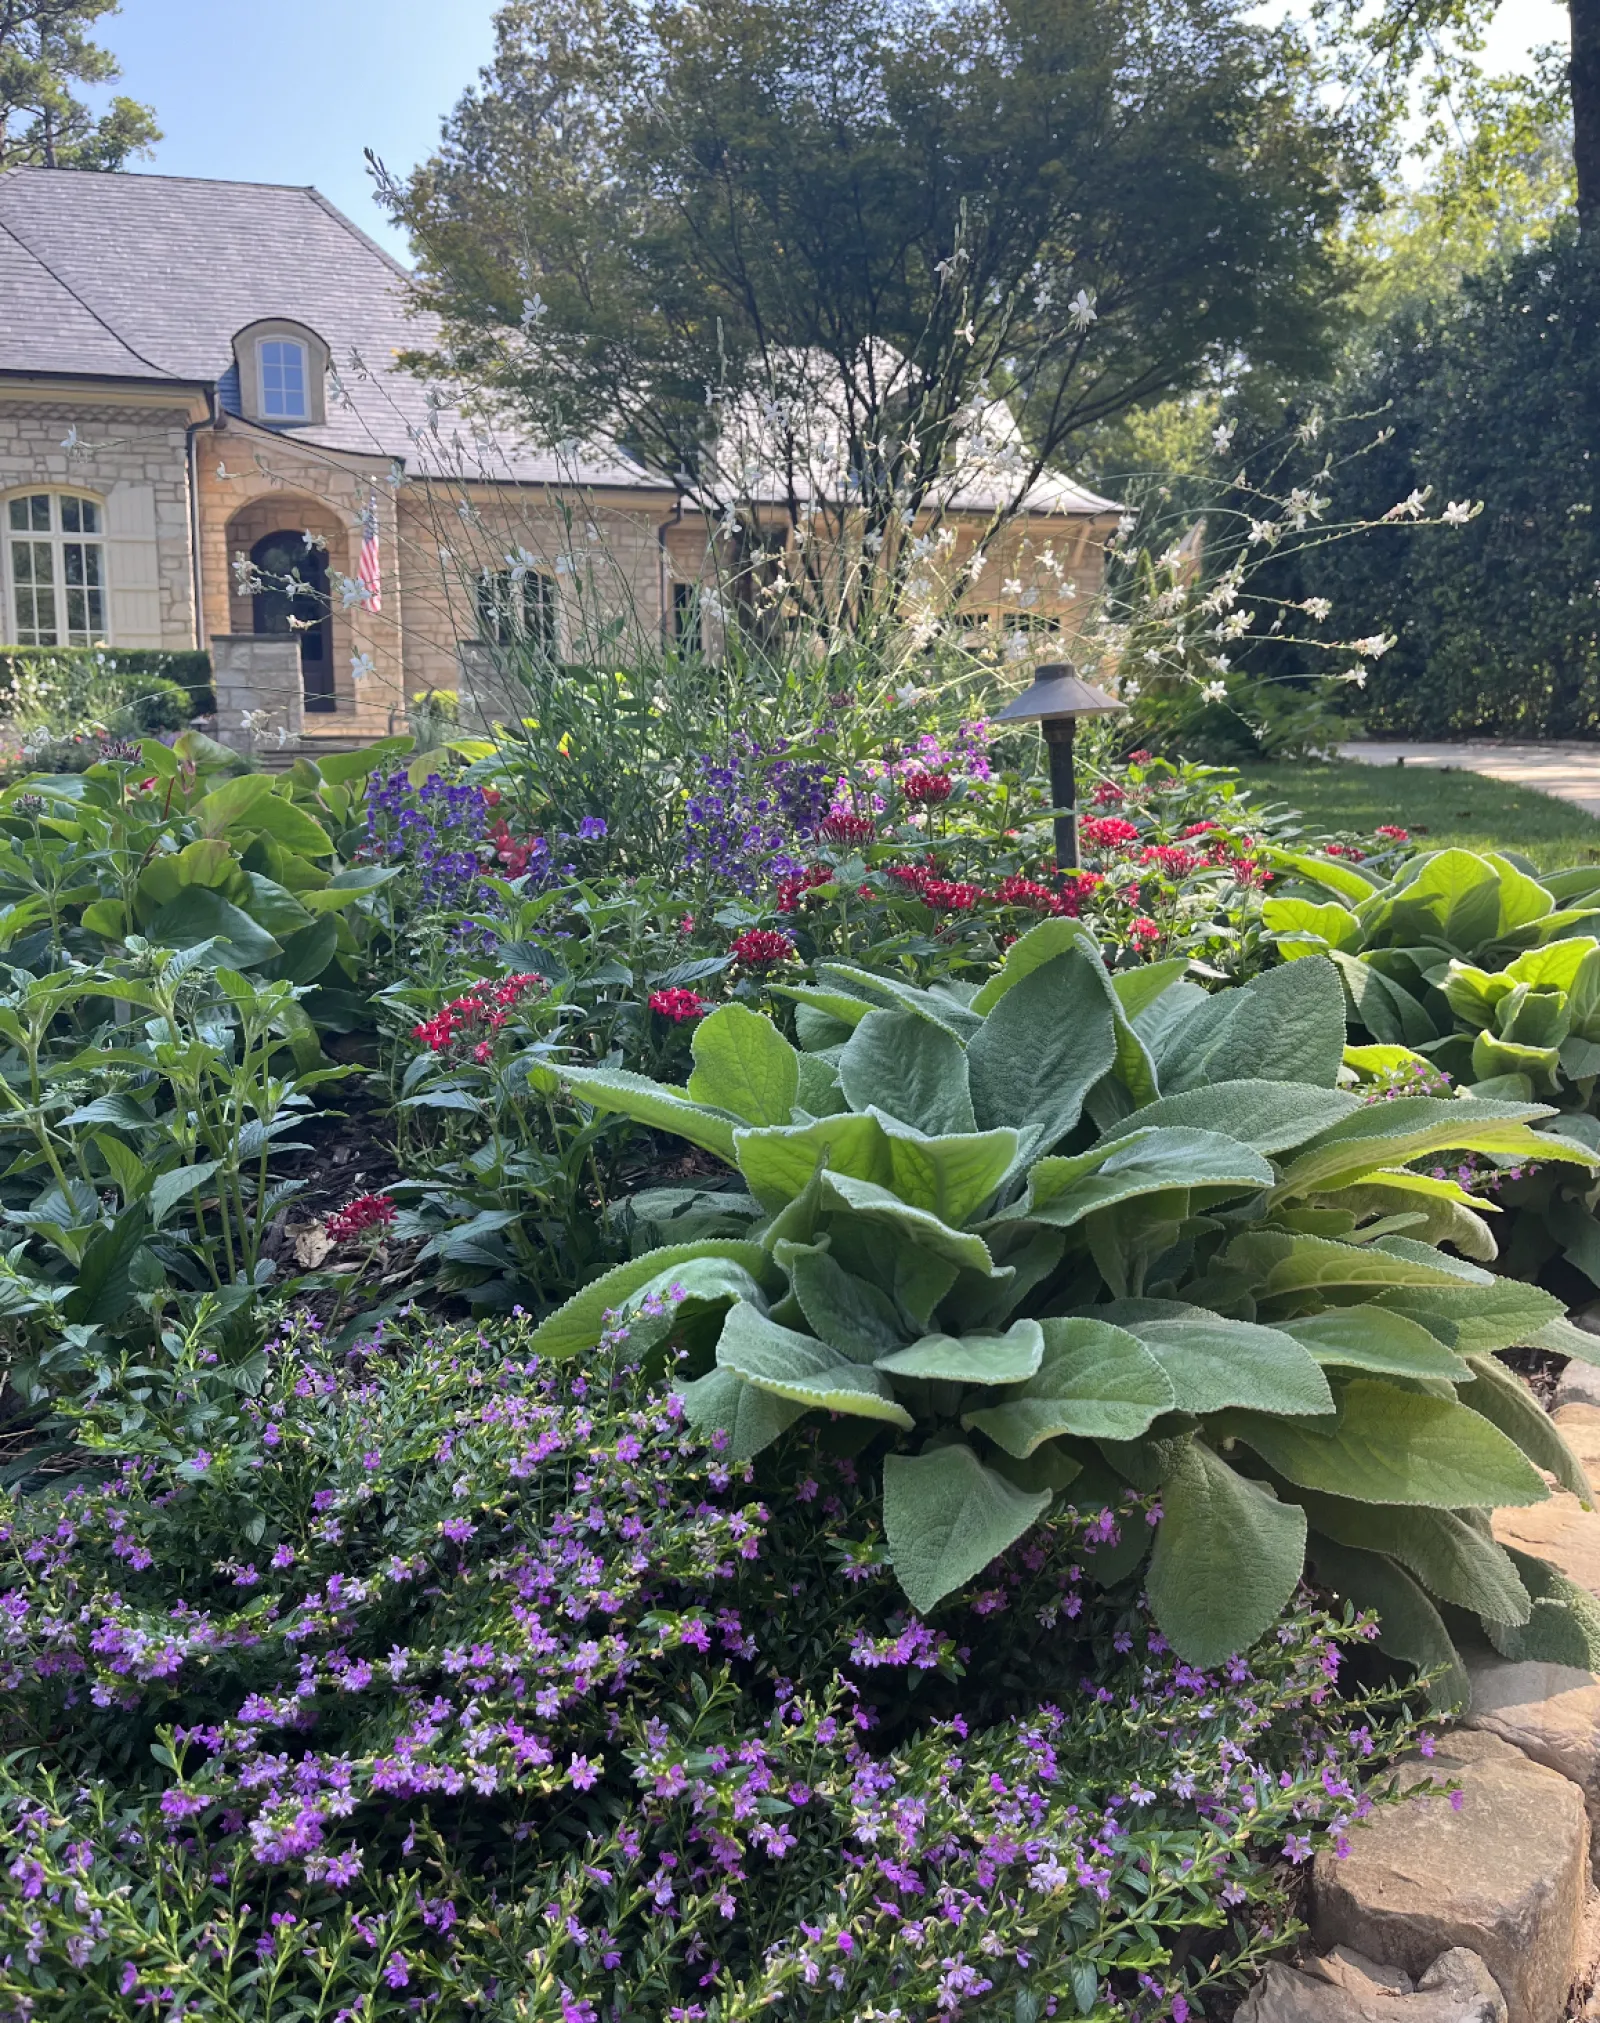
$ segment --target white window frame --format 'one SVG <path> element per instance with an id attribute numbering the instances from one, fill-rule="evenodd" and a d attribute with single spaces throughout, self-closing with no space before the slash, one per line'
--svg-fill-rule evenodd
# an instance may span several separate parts
<path id="1" fill-rule="evenodd" d="M 309 422 L 312 418 L 311 377 L 312 366 L 309 347 L 303 339 L 286 333 L 264 334 L 256 340 L 256 359 L 257 383 L 262 419 L 269 425 Z M 266 351 L 271 345 L 291 348 L 299 355 L 300 407 L 294 412 L 273 412 L 269 406 Z"/>
<path id="2" fill-rule="evenodd" d="M 0 503 L 0 541 L 3 545 L 3 565 L 0 574 L 5 600 L 3 635 L 18 646 L 62 649 L 109 644 L 111 600 L 106 502 L 74 488 L 31 486 L 9 492 Z M 53 640 L 23 639 L 25 629 L 37 635 L 42 629 L 35 604 L 33 625 L 24 628 L 21 617 L 16 549 L 23 543 L 47 548 L 50 564 L 50 587 L 54 608 Z M 49 499 L 47 529 L 17 528 L 12 525 L 13 507 L 20 502 L 41 497 Z M 98 584 L 69 583 L 68 550 L 94 550 L 98 558 Z M 97 525 L 89 533 L 65 528 L 64 503 L 70 500 L 93 509 Z M 66 623 L 68 592 L 77 587 L 85 592 L 85 625 L 74 629 Z M 98 596 L 98 627 L 86 622 L 94 615 L 90 598 Z"/>

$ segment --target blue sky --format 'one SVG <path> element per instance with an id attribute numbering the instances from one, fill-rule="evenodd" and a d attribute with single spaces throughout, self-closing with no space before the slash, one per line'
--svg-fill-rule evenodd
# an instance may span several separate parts
<path id="1" fill-rule="evenodd" d="M 117 55 L 125 72 L 119 89 L 153 105 L 166 135 L 148 167 L 170 174 L 314 185 L 373 236 L 404 258 L 404 240 L 390 229 L 371 197 L 362 149 L 370 147 L 398 174 L 432 150 L 441 119 L 491 54 L 495 0 L 125 0 L 121 14 L 103 18 L 96 37 Z M 1562 0 L 1502 0 L 1486 54 L 1494 69 L 1521 69 L 1535 44 L 1567 39 L 1567 12 Z M 1263 13 L 1280 12 L 1282 0 L 1267 0 Z"/>

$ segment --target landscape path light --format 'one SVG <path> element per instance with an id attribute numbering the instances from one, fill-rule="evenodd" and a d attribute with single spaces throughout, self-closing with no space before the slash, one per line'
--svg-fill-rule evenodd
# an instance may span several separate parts
<path id="1" fill-rule="evenodd" d="M 1074 760 L 1075 728 L 1077 719 L 1123 712 L 1126 706 L 1104 691 L 1082 680 L 1067 661 L 1042 664 L 1036 669 L 1032 686 L 1000 711 L 993 722 L 1039 721 L 1049 754 L 1058 874 L 1079 869 L 1077 797 Z"/>

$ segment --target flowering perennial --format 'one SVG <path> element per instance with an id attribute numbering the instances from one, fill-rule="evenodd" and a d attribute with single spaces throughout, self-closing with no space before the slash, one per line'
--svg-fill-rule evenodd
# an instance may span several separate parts
<path id="1" fill-rule="evenodd" d="M 446 1051 L 458 1041 L 477 1035 L 493 1035 L 506 1025 L 513 1009 L 530 994 L 544 991 L 546 981 L 535 973 L 519 973 L 492 983 L 487 981 L 446 1004 L 439 1012 L 411 1027 L 411 1036 L 435 1054 Z M 492 1050 L 489 1037 L 480 1037 L 473 1050 L 476 1058 L 487 1061 Z"/>

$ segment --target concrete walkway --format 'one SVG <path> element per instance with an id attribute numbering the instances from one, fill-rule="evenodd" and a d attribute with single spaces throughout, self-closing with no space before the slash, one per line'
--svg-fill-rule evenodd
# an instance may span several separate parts
<path id="1" fill-rule="evenodd" d="M 1343 744 L 1338 749 L 1340 758 L 1372 766 L 1393 766 L 1403 758 L 1405 765 L 1442 770 L 1468 770 L 1570 802 L 1588 814 L 1600 816 L 1600 744 L 1556 743 L 1512 743 L 1487 740 L 1455 743 L 1422 743 L 1366 741 Z"/>

